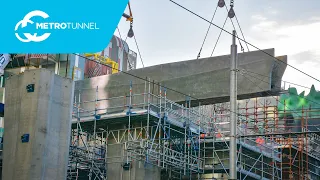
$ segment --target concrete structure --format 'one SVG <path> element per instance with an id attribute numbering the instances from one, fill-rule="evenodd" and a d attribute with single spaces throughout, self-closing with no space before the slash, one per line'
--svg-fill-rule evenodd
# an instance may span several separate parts
<path id="1" fill-rule="evenodd" d="M 178 103 L 186 101 L 186 96 L 171 90 L 172 89 L 199 99 L 202 105 L 229 101 L 230 55 L 221 56 L 164 64 L 158 65 L 130 71 L 130 74 L 144 78 L 148 77 L 153 82 L 152 87 L 152 93 L 158 94 L 159 87 L 154 84 L 160 84 L 171 88 L 167 90 L 168 94 L 168 98 Z M 238 99 L 246 99 L 251 97 L 268 96 L 273 93 L 280 91 L 281 79 L 286 67 L 286 65 L 260 51 L 251 51 L 253 52 L 241 53 L 238 56 L 238 68 L 240 71 L 238 78 Z M 144 92 L 145 88 L 145 80 L 136 78 L 124 73 L 101 76 L 81 81 L 77 81 L 75 87 L 76 91 L 81 90 L 82 96 L 81 100 L 88 101 L 94 99 L 96 91 L 96 87 L 99 86 L 99 99 L 121 96 L 128 94 L 129 85 L 131 80 L 133 85 L 133 93 L 138 94 Z M 110 107 L 123 102 L 123 99 L 115 100 L 101 107 L 104 108 Z M 253 78 L 245 75 L 244 70 L 261 74 L 258 78 Z M 191 106 L 197 106 L 199 101 L 191 98 Z M 263 50 L 273 56 L 274 54 L 274 49 Z M 283 62 L 287 62 L 287 56 L 280 57 Z M 145 100 L 135 98 L 135 102 L 142 102 Z M 253 82 L 258 86 L 252 86 Z M 92 104 L 88 103 L 89 108 Z"/>
<path id="2" fill-rule="evenodd" d="M 160 174 L 170 174 L 170 169 L 175 169 L 175 174 L 170 176 L 182 175 L 185 170 L 187 177 L 191 170 L 194 174 L 212 171 L 210 165 L 212 161 L 212 146 L 198 151 L 206 154 L 204 158 L 206 162 L 205 167 L 201 166 L 202 156 L 194 159 L 201 167 L 195 171 L 193 163 L 183 165 L 178 163 L 191 159 L 183 157 L 177 157 L 168 163 L 166 158 L 170 159 L 174 154 L 187 153 L 180 149 L 161 150 L 167 142 L 152 135 L 146 138 L 140 134 L 149 134 L 144 130 L 149 128 L 149 123 L 155 125 L 158 121 L 156 114 L 161 113 L 161 106 L 167 107 L 166 122 L 171 124 L 172 131 L 184 134 L 183 138 L 188 137 L 185 133 L 189 131 L 195 132 L 195 136 L 200 136 L 193 130 L 198 128 L 194 121 L 187 129 L 182 122 L 184 118 L 175 117 L 177 113 L 184 117 L 184 109 L 177 104 L 169 104 L 176 102 L 185 104 L 186 95 L 173 91 L 179 91 L 199 99 L 200 100 L 191 99 L 191 106 L 197 106 L 200 101 L 203 105 L 229 101 L 230 73 L 230 55 L 215 57 L 158 65 L 130 71 L 134 76 L 151 79 L 151 83 L 123 73 L 95 77 L 76 82 L 75 97 L 79 107 L 79 111 L 74 111 L 78 118 L 73 117 L 73 129 L 80 129 L 94 137 L 99 136 L 96 141 L 101 142 L 106 149 L 107 153 L 106 161 L 107 165 L 106 175 L 110 178 L 121 179 L 136 178 L 138 173 L 140 178 L 149 178 L 158 179 L 160 168 L 167 167 L 168 171 Z M 239 99 L 245 99 L 249 97 L 265 96 L 278 93 L 281 89 L 281 79 L 286 66 L 261 51 L 238 54 L 239 64 L 238 85 Z M 157 163 L 153 162 L 154 167 L 150 169 L 141 168 L 145 159 L 150 156 L 158 156 Z M 214 168 L 216 173 L 224 173 L 222 169 L 229 168 L 226 159 Z M 160 149 L 148 149 L 148 142 L 158 142 Z M 244 144 L 254 155 L 259 154 L 254 145 L 250 145 Z M 125 159 L 128 158 L 131 166 L 131 170 L 124 170 Z M 249 72 L 262 74 L 257 79 L 247 76 Z M 215 143 L 215 145 L 224 146 L 226 139 Z M 269 48 L 266 52 L 273 56 L 275 51 Z M 265 155 L 264 159 L 269 160 L 274 156 Z M 158 84 L 169 87 L 169 89 L 160 88 Z M 286 62 L 286 55 L 279 58 Z M 167 92 L 163 100 L 164 92 L 160 93 L 160 89 Z M 94 114 L 102 115 L 98 120 Z M 125 156 L 126 152 L 130 153 L 129 158 Z M 223 129 L 224 125 L 219 125 L 219 129 Z M 247 173 L 248 168 L 240 172 Z M 254 140 L 247 140 L 255 145 Z M 206 125 L 200 128 L 210 128 Z M 222 147 L 228 152 L 228 147 Z M 165 99 L 170 99 L 164 104 Z M 128 148 L 124 147 L 127 142 Z M 162 121 L 157 129 L 161 127 Z M 278 151 L 273 153 L 279 155 Z M 131 111 L 134 114 L 130 117 Z M 199 111 L 197 107 L 195 112 Z M 226 136 L 228 132 L 224 132 Z M 158 157 L 166 157 L 163 159 Z"/>
<path id="3" fill-rule="evenodd" d="M 123 162 L 125 162 L 126 156 L 127 151 L 125 149 L 124 144 L 115 144 L 111 145 L 108 145 L 107 162 L 107 179 L 138 180 L 148 180 L 152 179 L 156 180 L 160 180 L 161 173 L 161 169 L 159 167 L 149 164 L 145 164 L 145 162 L 143 161 L 136 161 L 132 162 L 131 167 L 129 170 L 124 170 L 123 166 Z"/>
<path id="4" fill-rule="evenodd" d="M 60 76 L 54 74 L 54 72 L 44 69 L 38 69 L 23 72 L 23 74 L 10 77 L 6 83 L 6 89 L 5 100 L 6 104 L 4 122 L 5 131 L 4 136 L 3 163 L 5 164 L 3 168 L 3 179 L 8 180 L 48 180 L 65 179 L 67 172 L 71 127 L 71 116 L 74 86 L 73 82 L 69 79 L 65 79 Z"/>
<path id="5" fill-rule="evenodd" d="M 212 112 L 205 115 L 202 107 L 191 108 L 188 101 L 181 106 L 167 98 L 168 94 L 164 88 L 160 88 L 162 92 L 158 94 L 151 94 L 151 88 L 148 84 L 144 92 L 136 94 L 131 91 L 134 85 L 128 89 L 129 95 L 117 97 L 111 95 L 105 99 L 98 95 L 103 88 L 97 88 L 97 97 L 91 97 L 84 94 L 75 97 L 74 118 L 72 122 L 73 135 L 72 144 L 81 144 L 78 149 L 87 149 L 86 157 L 95 152 L 108 152 L 105 158 L 104 153 L 96 160 L 82 158 L 83 154 L 76 151 L 72 154 L 73 163 L 80 162 L 78 168 L 81 172 L 86 167 L 88 173 L 91 169 L 102 176 L 106 173 L 107 177 L 116 179 L 141 178 L 159 180 L 158 174 L 161 168 L 161 179 L 187 179 L 210 178 L 227 177 L 229 166 L 229 128 L 229 113 L 227 108 L 217 110 L 222 112 Z M 281 154 L 276 147 L 276 143 L 267 142 L 269 146 L 260 149 L 257 145 L 254 138 L 241 138 L 237 145 L 243 148 L 238 165 L 244 162 L 249 163 L 238 170 L 239 177 L 248 174 L 249 177 L 257 179 L 270 179 L 274 177 L 279 180 L 282 172 L 279 168 Z M 103 164 L 99 159 L 103 159 L 107 165 L 105 169 L 98 170 L 99 165 Z M 266 166 L 257 172 L 251 168 L 262 164 Z M 114 104 L 115 99 L 122 99 L 122 104 Z M 146 98 L 146 102 L 138 102 L 134 100 Z M 70 179 L 83 180 L 73 175 Z M 69 174 L 78 174 L 74 168 Z M 105 109 L 100 107 L 109 104 L 113 104 Z M 101 109 L 105 112 L 101 114 L 96 111 Z M 122 109 L 122 112 L 115 112 L 114 109 Z M 81 96 L 88 99 L 82 101 Z M 80 93 L 87 89 L 80 89 Z M 144 165 L 151 165 L 148 169 Z M 91 103 L 91 107 L 85 105 Z M 269 166 L 271 161 L 274 165 Z M 126 164 L 129 168 L 125 169 Z"/>
<path id="6" fill-rule="evenodd" d="M 3 179 L 65 179 L 66 174 L 70 180 L 105 179 L 137 180 L 162 179 L 227 179 L 229 170 L 230 104 L 221 102 L 229 101 L 229 55 L 160 65 L 130 71 L 135 76 L 151 78 L 151 82 L 121 73 L 77 81 L 74 95 L 72 82 L 55 75 L 53 71 L 42 69 L 27 71 L 21 75 L 10 77 L 6 85 L 5 139 Z M 239 54 L 238 90 L 240 94 L 238 98 L 247 100 L 238 101 L 239 111 L 238 142 L 237 174 L 240 179 L 288 179 L 292 174 L 294 177 L 309 176 L 313 179 L 319 178 L 319 157 L 317 149 L 309 150 L 319 144 L 316 134 L 311 137 L 305 136 L 303 142 L 298 134 L 294 139 L 283 136 L 256 138 L 257 134 L 283 132 L 283 124 L 277 111 L 278 97 L 245 99 L 249 97 L 269 96 L 271 94 L 279 95 L 281 79 L 286 66 L 260 51 L 246 53 Z M 189 99 L 174 90 L 188 94 L 199 99 Z M 34 92 L 30 91 L 26 86 L 34 84 Z M 73 106 L 72 128 L 70 127 L 71 111 Z M 20 137 L 29 133 L 29 141 Z M 267 53 L 274 55 L 274 49 L 267 49 Z M 170 89 L 159 87 L 158 83 L 170 87 Z M 286 63 L 286 55 L 278 58 Z M 308 144 L 313 143 L 302 151 L 298 150 Z M 295 140 L 292 147 L 285 146 Z M 301 158 L 297 161 L 290 161 L 296 157 Z M 197 108 L 198 102 L 203 103 Z"/>

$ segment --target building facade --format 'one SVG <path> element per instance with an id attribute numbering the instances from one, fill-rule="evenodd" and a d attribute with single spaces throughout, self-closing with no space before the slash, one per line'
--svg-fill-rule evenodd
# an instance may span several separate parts
<path id="1" fill-rule="evenodd" d="M 125 41 L 120 38 L 116 36 L 113 36 L 108 46 L 101 51 L 96 53 L 97 54 L 105 58 L 109 58 L 116 63 L 117 63 L 118 67 L 118 72 L 131 70 L 136 68 L 136 65 L 137 55 L 134 51 L 130 50 L 128 45 Z M 112 74 L 112 68 L 113 67 L 100 64 L 94 61 L 86 60 L 85 65 L 84 74 L 85 78 L 89 78 L 103 75 Z"/>

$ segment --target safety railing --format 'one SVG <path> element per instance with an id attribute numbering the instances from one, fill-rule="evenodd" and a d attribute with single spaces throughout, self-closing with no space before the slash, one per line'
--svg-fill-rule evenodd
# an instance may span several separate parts
<path id="1" fill-rule="evenodd" d="M 142 142 L 138 141 L 136 142 L 125 142 L 125 148 L 130 155 L 130 158 L 137 160 L 144 160 L 148 163 L 161 167 L 165 168 L 169 167 L 173 168 L 177 170 L 190 171 L 194 173 L 203 172 L 203 167 L 204 159 L 194 155 L 190 154 L 184 154 L 183 152 L 174 150 L 166 146 L 160 145 L 155 143 L 151 143 L 147 141 Z"/>
<path id="2" fill-rule="evenodd" d="M 84 101 L 75 103 L 73 111 L 73 115 L 79 114 L 80 118 L 89 117 L 93 117 L 94 113 L 102 115 L 122 112 L 127 112 L 130 108 L 133 112 L 134 109 L 143 109 L 147 110 L 148 108 L 155 113 L 162 113 L 163 116 L 165 112 L 167 117 L 174 121 L 182 123 L 188 122 L 196 126 L 200 126 L 202 131 L 207 127 L 212 118 L 195 111 L 190 108 L 187 108 L 170 100 L 160 96 L 149 93 L 142 93 L 140 94 L 133 94 L 131 97 L 131 105 L 129 100 L 130 96 L 123 96 L 115 97 L 100 99 L 89 101 Z M 150 95 L 149 102 L 146 97 L 146 96 Z"/>

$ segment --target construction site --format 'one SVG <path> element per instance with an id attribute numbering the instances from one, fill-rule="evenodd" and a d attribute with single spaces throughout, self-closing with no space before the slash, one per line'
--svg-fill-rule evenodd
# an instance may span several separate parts
<path id="1" fill-rule="evenodd" d="M 1 77 L 2 118 L 1 147 L 2 180 L 54 180 L 58 179 L 73 180 L 180 180 L 186 179 L 201 180 L 253 179 L 266 180 L 320 180 L 320 93 L 313 85 L 308 92 L 297 93 L 297 87 L 283 83 L 282 78 L 290 61 L 286 55 L 276 55 L 274 48 L 237 53 L 236 32 L 232 31 L 234 36 L 230 36 L 231 54 L 175 62 L 140 68 L 136 67 L 138 56 L 121 37 L 113 36 L 107 48 L 98 53 L 48 54 L 12 54 Z M 130 15 L 123 15 L 128 21 L 132 20 L 131 8 Z"/>

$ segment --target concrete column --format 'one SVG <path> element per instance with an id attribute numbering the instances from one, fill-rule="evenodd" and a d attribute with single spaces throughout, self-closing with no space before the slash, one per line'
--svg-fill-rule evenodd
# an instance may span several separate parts
<path id="1" fill-rule="evenodd" d="M 108 145 L 107 160 L 107 178 L 109 179 L 126 180 L 160 180 L 161 171 L 159 167 L 153 165 L 147 164 L 146 167 L 143 161 L 140 162 L 136 160 L 133 160 L 130 170 L 124 170 L 122 166 L 126 161 L 126 154 L 124 150 L 124 144 L 116 144 L 112 145 Z"/>
<path id="2" fill-rule="evenodd" d="M 53 72 L 46 69 L 36 69 L 34 70 L 27 70 L 22 74 L 10 77 L 6 82 L 5 105 L 4 129 L 3 170 L 3 179 L 8 180 L 47 180 L 66 179 L 70 140 L 72 104 L 74 89 L 74 84 L 70 79 L 66 79 L 57 75 Z M 24 135 L 29 135 L 29 141 L 23 142 L 21 137 Z M 27 86 L 34 84 L 34 91 L 30 90 L 28 93 Z"/>

